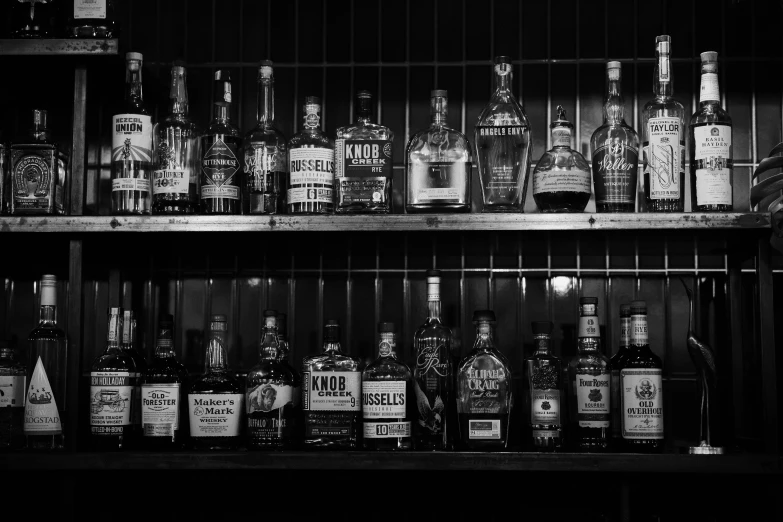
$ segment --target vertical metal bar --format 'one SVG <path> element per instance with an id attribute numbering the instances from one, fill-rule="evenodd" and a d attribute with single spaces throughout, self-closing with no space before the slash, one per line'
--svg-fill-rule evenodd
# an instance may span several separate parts
<path id="1" fill-rule="evenodd" d="M 770 255 L 770 245 L 766 237 L 760 237 L 758 241 L 757 258 L 757 288 L 758 302 L 756 308 L 759 323 L 761 368 L 761 385 L 763 401 L 763 434 L 765 451 L 769 453 L 777 453 L 781 445 L 780 436 L 780 426 L 777 385 L 777 367 L 775 337 L 775 318 L 773 280 L 772 272 L 769 261 Z"/>
<path id="2" fill-rule="evenodd" d="M 83 290 L 82 285 L 83 253 L 83 245 L 82 240 L 71 240 L 69 245 L 68 290 L 67 298 L 68 302 L 67 328 L 69 341 L 66 365 L 66 388 L 67 422 L 65 429 L 65 437 L 71 451 L 77 451 L 77 437 L 79 413 L 79 390 L 82 354 L 82 303 Z"/>
<path id="3" fill-rule="evenodd" d="M 87 69 L 83 65 L 76 67 L 74 74 L 74 89 L 72 123 L 71 177 L 66 183 L 70 183 L 70 187 L 63 187 L 64 190 L 68 189 L 68 193 L 64 194 L 66 200 L 65 211 L 71 215 L 78 216 L 83 214 L 83 208 L 85 191 L 86 163 L 86 152 L 87 148 L 86 137 L 86 115 Z"/>

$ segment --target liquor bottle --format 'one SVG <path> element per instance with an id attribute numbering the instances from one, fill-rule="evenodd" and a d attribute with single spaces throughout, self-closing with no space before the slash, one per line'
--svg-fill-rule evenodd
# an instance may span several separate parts
<path id="1" fill-rule="evenodd" d="M 332 213 L 334 209 L 333 193 L 334 175 L 334 142 L 321 132 L 321 103 L 318 97 L 307 96 L 305 100 L 303 115 L 303 129 L 288 142 L 289 177 L 286 201 L 288 212 L 292 214 L 325 214 Z"/>
<path id="2" fill-rule="evenodd" d="M 473 322 L 477 329 L 477 336 L 473 349 L 459 364 L 457 372 L 457 380 L 456 401 L 461 447 L 471 450 L 502 450 L 508 448 L 509 436 L 510 414 L 513 407 L 512 372 L 507 359 L 494 345 L 494 335 L 495 313 L 490 310 L 478 310 L 473 313 Z"/>
<path id="3" fill-rule="evenodd" d="M 634 301 L 630 304 L 631 310 L 631 336 L 629 353 L 624 357 L 620 371 L 620 392 L 622 404 L 622 431 L 623 445 L 626 451 L 642 453 L 659 453 L 663 448 L 664 429 L 662 381 L 662 360 L 651 351 L 648 334 L 647 307 L 645 301 Z"/>
<path id="4" fill-rule="evenodd" d="M 248 372 L 246 380 L 247 445 L 249 449 L 289 449 L 294 445 L 296 430 L 296 413 L 294 407 L 294 375 L 286 365 L 279 360 L 280 350 L 276 314 L 275 310 L 265 310 L 264 315 L 265 323 L 259 347 L 259 363 Z"/>
<path id="5" fill-rule="evenodd" d="M 414 334 L 414 348 L 416 355 L 416 363 L 414 367 L 414 385 L 418 414 L 414 427 L 415 448 L 426 450 L 450 450 L 447 430 L 452 422 L 448 417 L 446 408 L 452 401 L 452 396 L 455 365 L 451 354 L 452 330 L 441 323 L 440 278 L 440 271 L 430 270 L 426 272 L 427 282 L 428 317 L 424 323 Z"/>
<path id="6" fill-rule="evenodd" d="M 13 141 L 10 147 L 10 159 L 8 173 L 11 182 L 7 183 L 10 190 L 8 197 L 10 204 L 10 214 L 17 215 L 63 214 L 63 203 L 64 167 L 61 156 L 58 151 L 58 146 L 47 126 L 47 110 L 35 109 L 32 112 L 32 127 L 26 135 Z"/>
<path id="7" fill-rule="evenodd" d="M 556 212 L 583 212 L 589 201 L 591 193 L 591 177 L 590 166 L 582 155 L 571 148 L 574 125 L 566 119 L 566 112 L 562 106 L 557 106 L 558 119 L 550 124 L 552 148 L 543 155 L 536 165 L 533 176 L 533 197 L 540 211 L 545 213 Z"/>
<path id="8" fill-rule="evenodd" d="M 152 213 L 157 214 L 192 214 L 198 212 L 199 200 L 199 163 L 201 156 L 200 130 L 188 115 L 189 108 L 186 79 L 187 71 L 182 62 L 174 62 L 171 69 L 171 81 L 169 115 L 153 127 L 153 150 L 155 162 L 152 185 Z"/>
<path id="9" fill-rule="evenodd" d="M 699 110 L 691 117 L 689 131 L 689 146 L 692 207 L 693 212 L 716 211 L 729 212 L 733 210 L 733 179 L 732 120 L 720 104 L 720 97 L 718 75 L 718 52 L 703 52 L 701 56 L 701 82 Z"/>
<path id="10" fill-rule="evenodd" d="M 419 131 L 412 136 L 406 148 L 406 169 L 407 183 L 406 208 L 408 213 L 423 212 L 469 212 L 471 203 L 471 146 L 465 135 L 447 126 L 448 102 L 448 95 L 446 90 L 432 90 L 431 95 L 430 112 L 432 119 L 430 127 Z"/>
<path id="11" fill-rule="evenodd" d="M 12 3 L 11 14 L 11 28 L 10 33 L 12 38 L 50 38 L 54 36 L 54 26 L 53 22 L 56 15 L 56 7 L 53 0 L 20 0 Z"/>
<path id="12" fill-rule="evenodd" d="M 301 400 L 302 394 L 302 376 L 298 368 L 291 364 L 289 360 L 290 348 L 287 332 L 287 315 L 280 312 L 277 316 L 279 354 L 278 358 L 281 364 L 287 368 L 293 374 L 293 397 L 292 404 L 294 412 L 294 421 L 295 425 L 294 434 L 294 445 L 298 445 L 303 437 L 303 429 L 302 406 Z"/>
<path id="13" fill-rule="evenodd" d="M 90 413 L 91 445 L 93 449 L 106 451 L 127 449 L 133 437 L 134 429 L 132 414 L 135 388 L 137 384 L 137 369 L 134 357 L 122 348 L 121 339 L 123 328 L 123 312 L 121 308 L 111 307 L 108 312 L 107 344 L 104 353 L 95 359 L 91 366 L 90 377 Z"/>
<path id="14" fill-rule="evenodd" d="M 556 451 L 562 448 L 564 444 L 565 390 L 562 379 L 564 367 L 561 359 L 551 354 L 550 350 L 551 334 L 554 325 L 548 321 L 532 322 L 535 350 L 531 356 L 525 359 L 526 409 L 533 451 Z"/>
<path id="15" fill-rule="evenodd" d="M 412 422 L 415 411 L 412 371 L 405 363 L 397 359 L 395 324 L 383 322 L 378 324 L 378 333 L 380 338 L 378 346 L 378 358 L 367 366 L 362 374 L 363 447 L 368 450 L 409 450 L 413 448 Z"/>
<path id="16" fill-rule="evenodd" d="M 603 109 L 603 124 L 596 129 L 591 138 L 593 179 L 596 198 L 596 212 L 634 212 L 638 175 L 638 157 L 639 141 L 637 133 L 624 121 L 624 101 L 621 88 L 621 62 L 611 60 L 607 65 L 607 86 Z"/>
<path id="17" fill-rule="evenodd" d="M 612 402 L 611 401 L 612 417 L 612 424 L 611 422 L 613 444 L 621 442 L 622 426 L 621 404 L 620 389 L 620 370 L 624 363 L 625 358 L 630 353 L 631 309 L 630 304 L 621 304 L 620 309 L 620 341 L 618 350 L 610 359 Z"/>
<path id="18" fill-rule="evenodd" d="M 115 6 L 116 0 L 67 0 L 66 5 L 66 17 L 65 36 L 71 38 L 115 38 Z"/>
<path id="19" fill-rule="evenodd" d="M 239 130 L 230 122 L 230 109 L 232 98 L 230 71 L 225 70 L 216 70 L 214 78 L 214 90 L 213 119 L 205 133 L 201 138 L 201 210 L 203 214 L 241 214 L 241 166 L 238 159 L 242 140 Z"/>
<path id="20" fill-rule="evenodd" d="M 188 410 L 190 433 L 190 442 L 193 449 L 202 450 L 237 450 L 241 445 L 243 398 L 240 383 L 231 373 L 227 364 L 226 338 L 227 334 L 226 315 L 211 315 L 205 358 L 205 373 L 193 380 L 188 393 Z"/>
<path id="21" fill-rule="evenodd" d="M 338 128 L 336 132 L 335 151 L 335 213 L 389 213 L 391 209 L 392 191 L 393 132 L 387 127 L 374 123 L 372 115 L 373 106 L 371 92 L 362 90 L 357 93 L 355 108 L 355 121 L 353 125 Z"/>
<path id="22" fill-rule="evenodd" d="M 285 194 L 287 181 L 286 164 L 286 140 L 282 133 L 275 127 L 274 100 L 274 83 L 272 61 L 260 61 L 258 69 L 257 126 L 245 135 L 243 144 L 245 181 L 244 186 L 244 214 L 280 214 L 285 212 Z"/>
<path id="23" fill-rule="evenodd" d="M 40 301 L 40 320 L 38 326 L 31 331 L 28 337 L 29 351 L 28 386 L 26 398 L 23 430 L 26 440 L 26 448 L 34 450 L 60 450 L 64 448 L 64 434 L 62 425 L 66 415 L 66 376 L 67 342 L 66 334 L 57 324 L 57 278 L 53 275 L 42 275 L 40 283 L 41 294 Z"/>
<path id="24" fill-rule="evenodd" d="M 666 35 L 656 37 L 656 52 L 657 60 L 654 73 L 653 92 L 655 97 L 646 104 L 642 112 L 643 130 L 644 169 L 643 174 L 647 212 L 682 212 L 684 208 L 685 122 L 685 110 L 682 104 L 673 98 L 673 82 L 670 64 L 670 37 Z"/>
<path id="25" fill-rule="evenodd" d="M 610 436 L 611 406 L 611 376 L 608 358 L 600 352 L 600 332 L 597 314 L 597 297 L 581 297 L 580 302 L 580 312 L 577 343 L 578 353 L 569 363 L 570 396 L 571 408 L 572 440 L 574 448 L 585 451 L 604 451 L 608 449 Z"/>
<path id="26" fill-rule="evenodd" d="M 169 314 L 159 319 L 155 356 L 143 374 L 141 388 L 141 418 L 143 439 L 142 444 L 146 450 L 170 450 L 182 448 L 187 428 L 183 394 L 187 388 L 188 372 L 184 365 L 177 360 L 173 341 L 173 316 Z"/>
<path id="27" fill-rule="evenodd" d="M 340 326 L 337 320 L 328 320 L 324 328 L 323 353 L 303 358 L 303 396 L 302 400 L 305 427 L 304 441 L 305 447 L 335 449 L 352 449 L 357 447 L 359 422 L 361 417 L 361 381 L 360 360 L 342 352 L 340 344 Z"/>
<path id="28" fill-rule="evenodd" d="M 125 102 L 120 112 L 112 117 L 112 144 L 111 167 L 112 190 L 111 195 L 111 209 L 114 214 L 150 214 L 150 189 L 152 165 L 152 127 L 150 115 L 143 101 L 142 86 L 142 69 L 143 57 L 142 53 L 128 52 L 126 56 Z"/>
<path id="29" fill-rule="evenodd" d="M 23 430 L 25 406 L 26 370 L 24 363 L 16 359 L 15 351 L 8 342 L 3 340 L 0 344 L 0 392 L 0 441 L 0 451 L 19 449 L 24 446 L 25 439 Z"/>
<path id="30" fill-rule="evenodd" d="M 531 161 L 532 145 L 530 127 L 526 114 L 514 96 L 512 89 L 513 68 L 510 57 L 499 56 L 494 59 L 494 93 L 480 115 L 474 129 L 474 141 L 477 153 L 478 170 L 481 183 L 484 212 L 522 212 L 524 207 Z"/>

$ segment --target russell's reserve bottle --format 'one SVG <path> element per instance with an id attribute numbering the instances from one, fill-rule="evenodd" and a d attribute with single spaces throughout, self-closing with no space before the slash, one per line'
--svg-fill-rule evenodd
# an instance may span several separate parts
<path id="1" fill-rule="evenodd" d="M 15 351 L 8 341 L 2 340 L 0 344 L 0 389 L 2 393 L 0 397 L 0 451 L 14 450 L 22 448 L 25 442 L 23 429 L 25 408 L 26 369 L 23 363 L 17 359 Z M 46 386 L 47 391 L 50 386 Z"/>
<path id="2" fill-rule="evenodd" d="M 548 321 L 532 322 L 535 351 L 531 356 L 525 359 L 526 413 L 533 451 L 557 451 L 564 446 L 564 432 L 566 396 L 563 381 L 563 363 L 561 359 L 551 354 L 550 347 L 553 324 Z"/>
<path id="3" fill-rule="evenodd" d="M 321 130 L 321 100 L 317 97 L 307 96 L 303 109 L 303 123 L 301 131 L 288 142 L 289 180 L 287 194 L 287 208 L 289 214 L 328 214 L 334 211 L 333 189 L 334 179 L 334 143 Z"/>
<path id="4" fill-rule="evenodd" d="M 612 392 L 612 434 L 613 444 L 618 444 L 621 440 L 622 424 L 621 407 L 620 386 L 620 370 L 624 363 L 625 358 L 630 352 L 631 322 L 631 308 L 629 304 L 621 304 L 620 309 L 620 340 L 617 352 L 610 359 L 610 367 L 612 380 L 611 384 Z"/>

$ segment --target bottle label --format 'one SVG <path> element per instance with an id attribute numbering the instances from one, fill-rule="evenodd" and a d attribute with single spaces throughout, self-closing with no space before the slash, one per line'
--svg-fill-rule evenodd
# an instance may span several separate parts
<path id="1" fill-rule="evenodd" d="M 405 381 L 364 381 L 362 384 L 362 410 L 364 419 L 384 419 L 395 418 L 404 419 L 406 415 L 407 401 Z"/>
<path id="2" fill-rule="evenodd" d="M 190 171 L 183 169 L 167 169 L 163 170 L 157 170 L 153 172 L 152 191 L 154 195 L 161 194 L 180 194 L 187 195 L 189 191 L 190 177 Z"/>
<path id="3" fill-rule="evenodd" d="M 560 410 L 560 391 L 556 389 L 549 389 L 543 390 L 535 389 L 531 384 L 531 417 L 530 421 L 532 425 L 561 425 Z"/>
<path id="4" fill-rule="evenodd" d="M 164 384 L 142 384 L 141 389 L 141 421 L 144 436 L 157 437 L 172 437 L 179 428 L 180 393 L 180 383 L 166 383 Z"/>
<path id="5" fill-rule="evenodd" d="M 591 173 L 588 171 L 573 169 L 541 171 L 535 170 L 533 176 L 533 194 L 572 192 L 589 194 L 591 191 Z"/>
<path id="6" fill-rule="evenodd" d="M 682 187 L 680 186 L 681 174 L 684 170 L 684 147 L 681 139 L 683 130 L 680 120 L 676 118 L 651 118 L 647 124 L 648 144 L 645 148 L 645 174 L 649 175 L 650 198 L 655 200 L 680 198 Z"/>
<path id="7" fill-rule="evenodd" d="M 631 205 L 635 203 L 637 175 L 638 149 L 630 145 L 619 138 L 611 138 L 604 141 L 593 153 L 593 169 L 596 198 L 596 204 L 624 204 Z"/>
<path id="8" fill-rule="evenodd" d="M 132 424 L 131 414 L 135 382 L 135 375 L 128 372 L 102 371 L 90 372 L 90 418 L 91 434 L 96 435 L 128 435 Z"/>
<path id="9" fill-rule="evenodd" d="M 664 439 L 663 418 L 662 369 L 645 368 L 643 369 L 620 369 L 622 410 L 622 437 L 628 439 Z"/>
<path id="10" fill-rule="evenodd" d="M 13 201 L 13 212 L 23 211 L 52 211 L 52 203 L 53 184 L 57 183 L 55 176 L 57 165 L 56 151 L 52 149 L 39 151 L 13 150 L 12 155 L 11 186 Z"/>
<path id="11" fill-rule="evenodd" d="M 236 175 L 240 168 L 240 164 L 237 158 L 237 146 L 232 143 L 225 143 L 221 135 L 216 135 L 212 144 L 207 147 L 201 162 L 201 168 L 203 175 L 201 191 L 201 199 L 211 199 L 218 198 L 234 200 L 239 200 L 239 179 Z"/>
<path id="12" fill-rule="evenodd" d="M 107 15 L 106 12 L 106 4 L 107 0 L 74 0 L 73 9 L 73 19 L 105 19 Z"/>
<path id="13" fill-rule="evenodd" d="M 27 392 L 27 396 L 25 404 L 25 412 L 23 428 L 23 432 L 28 435 L 58 435 L 62 433 L 62 426 L 56 401 L 41 358 L 39 357 L 36 363 Z"/>
<path id="14" fill-rule="evenodd" d="M 255 386 L 246 392 L 246 405 L 248 436 L 250 442 L 273 439 L 287 439 L 291 437 L 294 428 L 292 415 L 293 409 L 294 388 L 289 385 L 280 385 L 272 383 L 263 383 Z"/>
<path id="15" fill-rule="evenodd" d="M 566 127 L 556 127 L 551 131 L 552 145 L 554 147 L 571 147 L 571 130 Z"/>
<path id="16" fill-rule="evenodd" d="M 718 204 L 729 205 L 733 203 L 732 196 L 731 175 L 732 169 L 729 163 L 732 159 L 732 127 L 725 125 L 707 125 L 694 128 L 694 135 L 695 147 L 694 160 L 700 163 L 701 168 L 696 168 L 696 193 L 697 205 L 707 205 Z"/>
<path id="17" fill-rule="evenodd" d="M 211 394 L 188 394 L 188 403 L 190 434 L 194 437 L 236 437 L 240 435 L 241 429 L 241 419 L 243 400 L 243 394 L 234 394 L 215 393 Z"/>
<path id="18" fill-rule="evenodd" d="M 304 411 L 361 411 L 360 395 L 361 391 L 361 373 L 350 371 L 342 372 L 320 371 L 304 372 L 303 407 Z"/>
<path id="19" fill-rule="evenodd" d="M 120 192 L 135 191 L 150 192 L 150 180 L 139 178 L 116 178 L 112 180 L 112 192 Z"/>
<path id="20" fill-rule="evenodd" d="M 598 428 L 606 428 L 610 427 L 611 409 L 611 374 L 607 373 L 597 375 L 576 373 L 575 382 L 577 406 L 577 418 L 579 427 Z"/>
<path id="21" fill-rule="evenodd" d="M 26 379 L 23 374 L 18 376 L 0 376 L 0 408 L 10 407 L 15 408 L 23 408 L 25 404 L 25 383 Z"/>
<path id="22" fill-rule="evenodd" d="M 113 117 L 112 156 L 112 162 L 134 160 L 132 161 L 152 162 L 152 127 L 150 115 L 132 114 L 118 114 Z"/>
<path id="23" fill-rule="evenodd" d="M 411 437 L 411 422 L 363 422 L 363 432 L 364 438 L 371 439 L 394 438 Z"/>
<path id="24" fill-rule="evenodd" d="M 460 369 L 457 381 L 457 413 L 478 414 L 489 414 L 507 413 L 509 408 L 508 398 L 510 394 L 507 371 L 502 365 L 487 358 L 481 359 L 476 359 L 471 367 Z"/>
<path id="25" fill-rule="evenodd" d="M 630 345 L 631 333 L 631 317 L 621 317 L 620 342 L 620 347 L 626 347 Z"/>
<path id="26" fill-rule="evenodd" d="M 631 338 L 630 343 L 634 345 L 645 345 L 649 344 L 647 315 L 631 315 Z"/>
<path id="27" fill-rule="evenodd" d="M 318 184 L 330 189 L 332 188 L 334 180 L 334 152 L 332 149 L 318 148 L 298 148 L 289 151 L 290 162 L 289 167 L 290 176 L 289 181 L 291 187 L 296 187 L 305 185 Z"/>
<path id="28" fill-rule="evenodd" d="M 458 162 L 415 162 L 410 166 L 409 178 L 410 204 L 463 203 L 468 203 L 467 198 L 468 183 L 471 163 L 460 161 Z M 440 186 L 430 186 L 436 184 Z"/>
<path id="29" fill-rule="evenodd" d="M 578 338 L 600 338 L 600 329 L 597 316 L 593 315 L 589 315 L 587 316 L 580 316 L 578 326 Z"/>
<path id="30" fill-rule="evenodd" d="M 701 77 L 700 96 L 700 102 L 711 101 L 720 101 L 720 94 L 718 77 L 718 73 L 702 73 Z"/>
<path id="31" fill-rule="evenodd" d="M 490 419 L 472 420 L 471 418 L 468 422 L 468 438 L 471 440 L 501 440 L 501 421 L 498 419 Z"/>

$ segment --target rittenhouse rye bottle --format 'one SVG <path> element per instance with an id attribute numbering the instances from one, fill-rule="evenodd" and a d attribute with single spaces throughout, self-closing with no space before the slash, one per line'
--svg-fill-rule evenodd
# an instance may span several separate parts
<path id="1" fill-rule="evenodd" d="M 716 211 L 729 212 L 733 210 L 733 179 L 732 120 L 720 104 L 718 72 L 718 52 L 703 52 L 701 56 L 701 83 L 699 108 L 691 118 L 689 132 L 689 146 L 692 204 L 693 212 Z"/>
<path id="2" fill-rule="evenodd" d="M 111 209 L 113 214 L 150 214 L 151 210 L 152 133 L 151 117 L 143 102 L 142 87 L 142 73 L 143 54 L 130 52 L 126 56 L 126 80 L 124 105 L 119 113 L 113 116 L 112 125 L 111 180 L 112 178 Z"/>
<path id="3" fill-rule="evenodd" d="M 566 113 L 562 106 L 557 106 L 558 119 L 550 124 L 552 145 L 552 149 L 546 152 L 537 163 L 533 176 L 533 197 L 540 211 L 545 213 L 554 212 L 583 212 L 588 203 L 591 193 L 591 177 L 590 166 L 582 155 L 571 148 L 574 125 L 566 119 Z"/>
<path id="4" fill-rule="evenodd" d="M 652 352 L 649 344 L 647 314 L 647 307 L 645 301 L 633 301 L 631 305 L 631 328 L 630 351 L 623 360 L 620 372 L 620 385 L 623 447 L 626 451 L 642 453 L 658 453 L 663 449 L 664 429 L 662 381 L 662 360 Z"/>
<path id="5" fill-rule="evenodd" d="M 613 444 L 619 444 L 621 440 L 622 424 L 620 388 L 620 370 L 622 367 L 625 359 L 630 352 L 631 318 L 631 308 L 629 304 L 621 304 L 620 309 L 620 341 L 617 352 L 610 359 L 610 367 L 612 380 L 611 384 L 612 392 L 612 421 L 611 425 L 612 431 Z"/>
<path id="6" fill-rule="evenodd" d="M 637 133 L 624 121 L 624 101 L 621 88 L 621 62 L 611 60 L 607 65 L 607 85 L 603 109 L 603 124 L 595 130 L 591 138 L 593 178 L 597 212 L 634 212 L 638 173 L 638 157 L 639 141 Z"/>
<path id="7" fill-rule="evenodd" d="M 69 38 L 115 38 L 115 5 L 117 0 L 67 0 L 65 4 L 67 9 L 66 14 L 65 36 Z"/>
<path id="8" fill-rule="evenodd" d="M 577 343 L 578 353 L 569 363 L 569 370 L 571 413 L 571 424 L 573 436 L 569 436 L 574 448 L 584 451 L 598 452 L 607 450 L 609 446 L 611 415 L 611 376 L 608 358 L 600 352 L 600 331 L 597 314 L 597 297 L 581 297 L 580 302 L 580 312 Z"/>
<path id="9" fill-rule="evenodd" d="M 407 183 L 406 206 L 407 212 L 469 212 L 471 202 L 471 147 L 465 135 L 447 126 L 448 104 L 448 95 L 446 90 L 432 90 L 431 94 L 430 111 L 432 118 L 431 126 L 414 134 L 409 141 L 406 151 L 406 169 Z"/>
<path id="10" fill-rule="evenodd" d="M 461 447 L 471 450 L 502 450 L 507 448 L 509 439 L 509 423 L 511 410 L 513 406 L 512 375 L 510 366 L 505 356 L 494 347 L 493 332 L 496 317 L 492 310 L 478 310 L 473 313 L 473 322 L 477 329 L 477 336 L 473 349 L 459 364 L 457 371 L 456 403 Z"/>
<path id="11" fill-rule="evenodd" d="M 387 127 L 373 123 L 372 111 L 373 107 L 370 91 L 362 90 L 357 93 L 355 121 L 353 125 L 338 128 L 336 132 L 335 151 L 335 213 L 389 213 L 391 209 L 393 145 L 394 133 Z"/>
<path id="12" fill-rule="evenodd" d="M 532 322 L 535 351 L 531 356 L 525 359 L 525 368 L 526 416 L 530 431 L 530 438 L 533 451 L 555 451 L 563 447 L 564 440 L 563 430 L 566 399 L 563 383 L 563 361 L 550 353 L 551 333 L 554 325 L 548 321 Z"/>
<path id="13" fill-rule="evenodd" d="M 642 112 L 643 131 L 644 165 L 643 177 L 647 211 L 652 212 L 682 212 L 684 208 L 685 122 L 684 123 L 685 110 L 682 104 L 672 98 L 673 90 L 672 70 L 670 64 L 670 36 L 665 35 L 656 37 L 656 52 L 657 60 L 654 73 L 653 92 L 655 97 L 646 104 Z"/>
<path id="14" fill-rule="evenodd" d="M 359 422 L 361 417 L 361 381 L 360 360 L 342 352 L 340 344 L 340 326 L 337 320 L 328 320 L 324 328 L 323 353 L 304 358 L 303 363 L 303 391 L 302 400 L 305 428 L 304 441 L 305 447 L 333 449 L 352 449 L 357 447 Z"/>
<path id="15" fill-rule="evenodd" d="M 397 359 L 396 348 L 396 336 L 394 323 L 378 323 L 378 331 L 380 338 L 378 346 L 378 358 L 367 366 L 362 375 L 363 448 L 369 450 L 409 450 L 413 448 L 412 422 L 415 411 L 412 371 L 405 363 Z"/>
<path id="16" fill-rule="evenodd" d="M 0 396 L 0 451 L 21 449 L 25 443 L 23 428 L 25 417 L 26 368 L 23 363 L 16 358 L 15 351 L 6 340 L 0 340 L 0 388 L 2 392 Z M 45 388 L 50 393 L 48 384 Z M 59 413 L 57 417 L 59 421 Z"/>
<path id="17" fill-rule="evenodd" d="M 334 143 L 321 130 L 321 103 L 318 97 L 307 96 L 303 109 L 303 125 L 301 131 L 288 142 L 289 178 L 287 196 L 287 209 L 290 214 L 328 214 L 333 212 L 334 206 L 333 195 L 334 173 Z"/>
<path id="18" fill-rule="evenodd" d="M 205 358 L 205 373 L 194 380 L 188 392 L 188 411 L 191 448 L 198 450 L 236 450 L 241 446 L 243 399 L 240 383 L 232 374 L 227 363 L 227 320 L 225 315 L 211 315 Z"/>
<path id="19" fill-rule="evenodd" d="M 530 167 L 532 149 L 530 126 L 525 112 L 514 96 L 512 89 L 513 66 L 509 57 L 499 56 L 494 59 L 494 93 L 480 115 L 474 129 L 474 142 L 477 153 L 478 170 L 481 182 L 484 212 L 523 212 Z"/>

